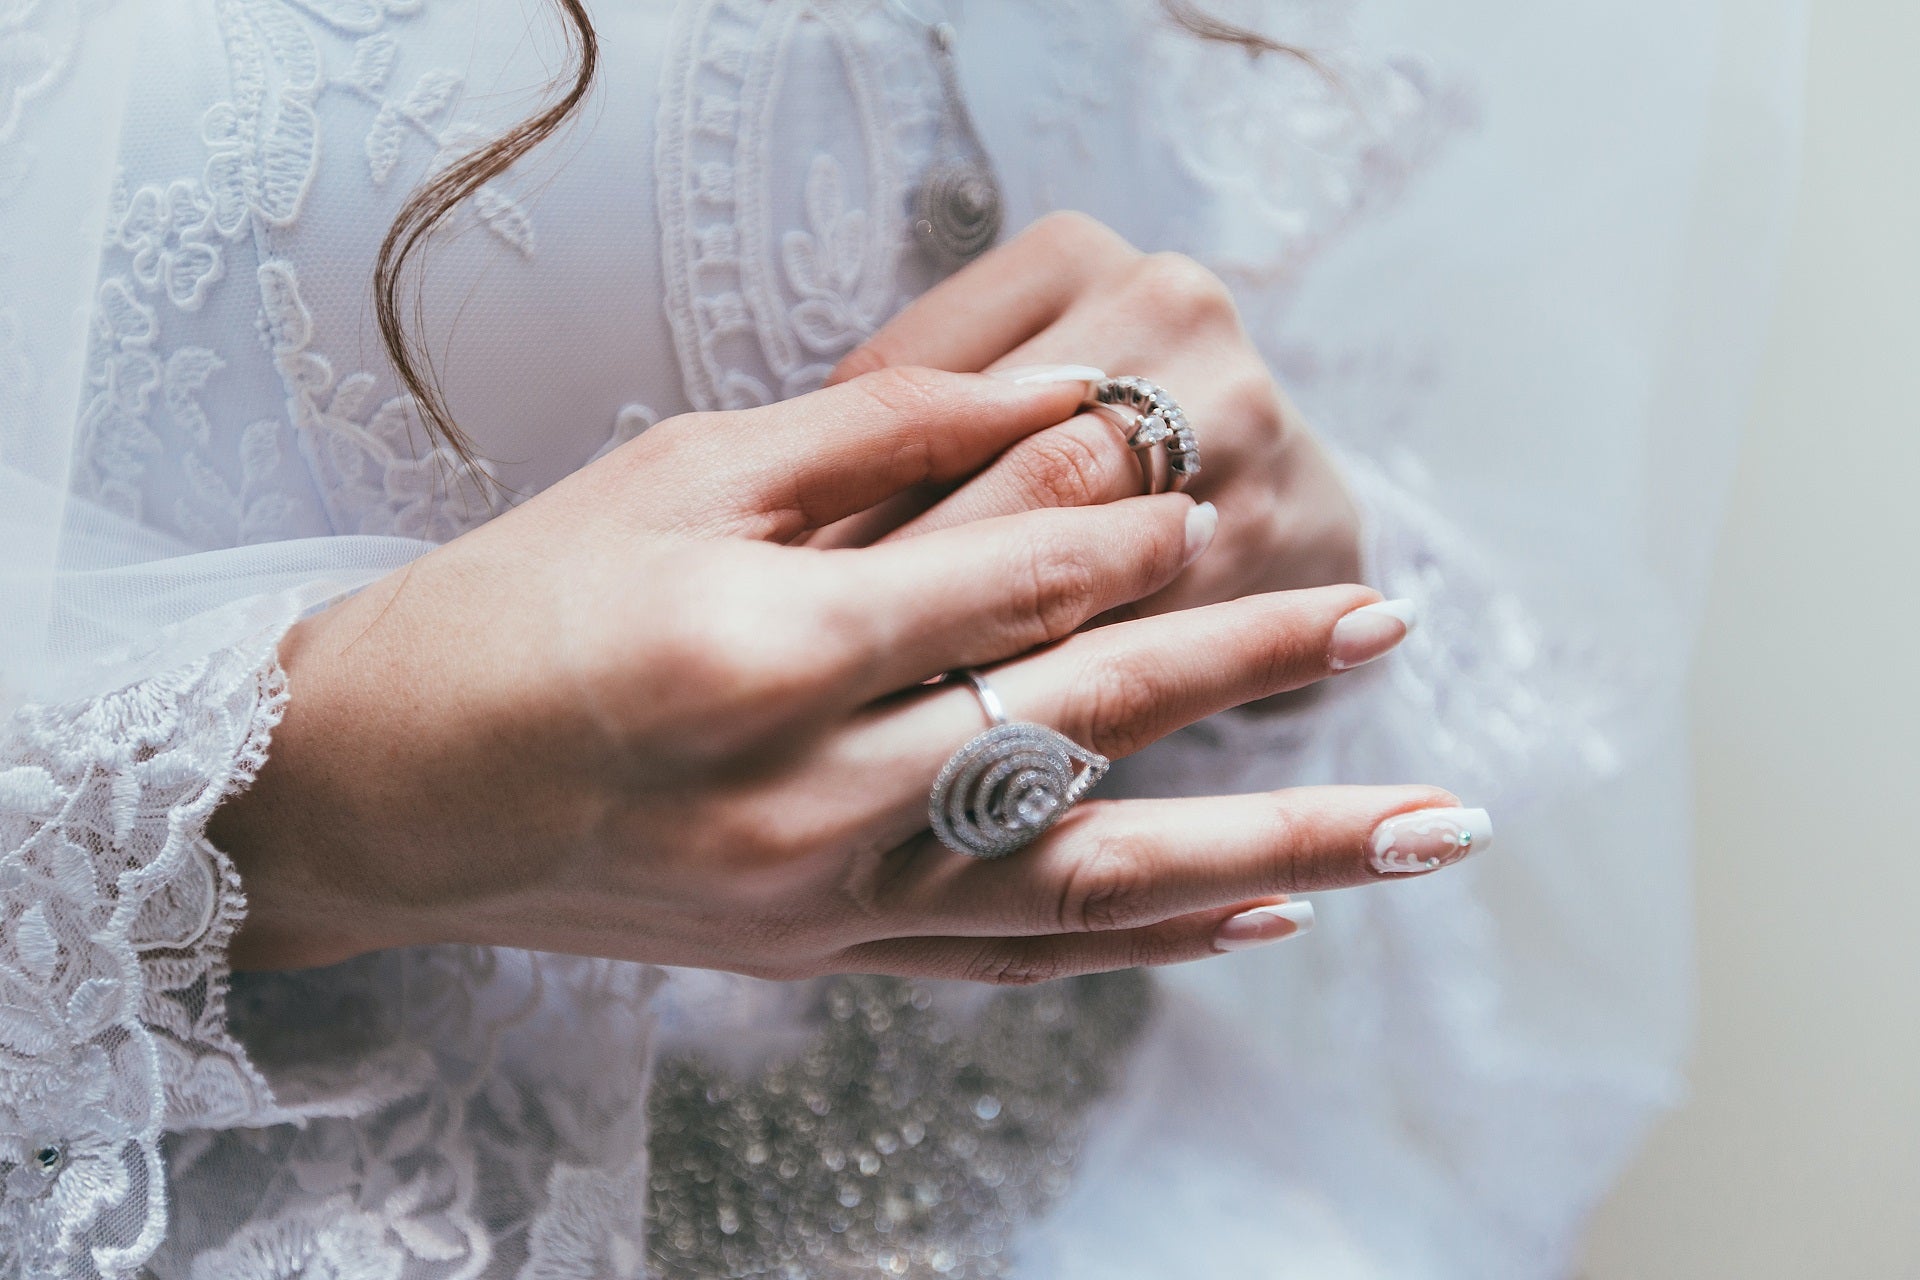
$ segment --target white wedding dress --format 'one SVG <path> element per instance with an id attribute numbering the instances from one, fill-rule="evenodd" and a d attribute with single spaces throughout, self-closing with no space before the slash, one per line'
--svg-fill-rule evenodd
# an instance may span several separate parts
<path id="1" fill-rule="evenodd" d="M 259 767 L 288 696 L 273 650 L 292 619 L 495 514 L 666 416 L 797 395 L 938 273 L 910 237 L 907 208 L 956 117 L 917 8 L 871 0 L 693 0 L 595 5 L 605 58 L 593 100 L 566 133 L 470 201 L 428 259 L 425 322 L 452 408 L 503 484 L 482 487 L 419 430 L 372 329 L 369 284 L 378 240 L 424 172 L 530 112 L 560 61 L 556 20 L 532 0 L 5 0 L 0 3 L 0 539 L 0 1213 L 0 1276 L 375 1280 L 517 1277 L 1544 1277 L 1568 1274 L 1581 1221 L 1655 1110 L 1675 1097 L 1687 1023 L 1685 811 L 1675 692 L 1731 427 L 1754 355 L 1791 134 L 1793 19 L 1785 2 L 1725 33 L 1706 3 L 1216 5 L 1318 53 L 1332 74 L 1194 39 L 1145 1 L 955 0 L 958 76 L 1016 228 L 1049 208 L 1083 208 L 1146 247 L 1187 250 L 1227 276 L 1282 379 L 1336 450 L 1367 514 L 1369 580 L 1424 604 L 1425 623 L 1398 654 L 1281 714 L 1218 716 L 1116 769 L 1115 793 L 1230 791 L 1324 781 L 1434 781 L 1498 812 L 1499 849 L 1420 882 L 1323 896 L 1313 936 L 1266 952 L 1015 992 L 853 977 L 796 985 L 470 947 L 387 953 L 312 974 L 228 976 L 223 958 L 246 888 L 203 833 L 209 812 Z M 1707 167 L 1734 127 L 1739 161 Z"/>

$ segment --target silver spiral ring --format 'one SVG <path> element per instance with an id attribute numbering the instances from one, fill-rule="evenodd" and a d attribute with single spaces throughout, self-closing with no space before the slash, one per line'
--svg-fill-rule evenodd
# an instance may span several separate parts
<path id="1" fill-rule="evenodd" d="M 1196 433 L 1178 402 L 1163 387 L 1143 377 L 1126 376 L 1103 379 L 1092 384 L 1091 404 L 1114 412 L 1131 411 L 1131 419 L 1121 416 L 1120 425 L 1128 446 L 1141 458 L 1149 493 L 1182 490 L 1201 469 Z"/>
<path id="2" fill-rule="evenodd" d="M 1000 858 L 1027 846 L 1053 825 L 1105 775 L 1111 762 L 1050 728 L 1031 722 L 1007 722 L 997 695 L 977 671 L 955 673 L 969 682 L 993 726 L 968 741 L 951 756 L 934 781 L 929 800 L 929 824 L 942 843 L 956 852 L 979 858 Z"/>

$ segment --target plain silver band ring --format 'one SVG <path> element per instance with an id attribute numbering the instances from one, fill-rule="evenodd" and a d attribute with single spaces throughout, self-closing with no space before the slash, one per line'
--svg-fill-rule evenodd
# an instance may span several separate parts
<path id="1" fill-rule="evenodd" d="M 946 680 L 966 679 L 991 725 L 955 751 L 937 776 L 929 794 L 929 826 L 944 845 L 958 853 L 982 859 L 1003 857 L 1025 847 L 1051 827 L 1107 773 L 1111 761 L 1048 727 L 1032 722 L 1007 720 L 1002 702 L 984 675 L 971 668 L 948 674 Z"/>
<path id="2" fill-rule="evenodd" d="M 1009 723 L 1004 706 L 997 693 L 982 673 L 975 669 L 966 668 L 957 673 L 969 682 L 984 714 L 993 726 L 1000 726 Z"/>

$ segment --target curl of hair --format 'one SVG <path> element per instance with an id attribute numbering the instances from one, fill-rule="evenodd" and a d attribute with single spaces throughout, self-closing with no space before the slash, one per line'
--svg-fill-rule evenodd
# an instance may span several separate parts
<path id="1" fill-rule="evenodd" d="M 553 0 L 564 22 L 569 68 L 554 80 L 555 96 L 547 106 L 494 140 L 435 173 L 409 197 L 383 239 L 376 260 L 373 284 L 375 316 L 381 339 L 398 378 L 412 398 L 427 432 L 471 465 L 477 459 L 471 442 L 450 414 L 428 354 L 418 336 L 421 306 L 418 282 L 408 291 L 409 270 L 433 234 L 465 200 L 551 137 L 575 114 L 590 92 L 599 66 L 599 39 L 583 0 Z M 1158 0 L 1167 18 L 1201 38 L 1240 45 L 1253 57 L 1280 53 L 1317 66 L 1309 53 L 1209 15 L 1191 0 Z"/>

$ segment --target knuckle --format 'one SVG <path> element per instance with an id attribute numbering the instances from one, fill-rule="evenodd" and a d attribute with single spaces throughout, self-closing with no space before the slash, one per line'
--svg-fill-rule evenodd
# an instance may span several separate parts
<path id="1" fill-rule="evenodd" d="M 1099 753 L 1116 759 L 1134 754 L 1153 741 L 1162 700 L 1157 666 L 1135 656 L 1114 656 L 1084 663 L 1069 687 L 1070 701 L 1080 732 L 1080 738 Z"/>
<path id="2" fill-rule="evenodd" d="M 1314 870 L 1319 861 L 1314 855 L 1316 850 L 1315 831 L 1296 813 L 1283 804 L 1271 808 L 1256 838 L 1264 854 L 1259 867 L 1262 881 L 1259 891 L 1270 893 L 1292 893 L 1330 887 Z"/>
<path id="3" fill-rule="evenodd" d="M 1046 247 L 1084 254 L 1090 251 L 1110 256 L 1135 252 L 1124 238 L 1105 224 L 1083 212 L 1075 210 L 1052 211 L 1036 220 L 1025 234 Z"/>
<path id="4" fill-rule="evenodd" d="M 1036 538 L 1030 546 L 1027 564 L 1018 579 L 1023 585 L 1016 595 L 1019 619 L 1034 629 L 1037 644 L 1068 634 L 1096 610 L 1100 588 L 1095 571 L 1071 542 L 1055 533 Z"/>
<path id="5" fill-rule="evenodd" d="M 1278 437 L 1284 424 L 1278 383 L 1256 358 L 1238 361 L 1234 371 L 1217 380 L 1210 389 L 1218 405 L 1214 411 L 1227 421 L 1253 428 L 1253 438 L 1266 439 Z"/>
<path id="6" fill-rule="evenodd" d="M 1130 938 L 1125 961 L 1121 967 L 1134 968 L 1149 968 L 1179 963 L 1193 955 L 1193 948 L 1176 935 L 1158 930 L 1143 930 Z"/>
<path id="7" fill-rule="evenodd" d="M 1150 295 L 1154 309 L 1182 329 L 1234 317 L 1236 310 L 1230 290 L 1217 275 L 1189 256 L 1172 252 L 1161 252 L 1146 256 L 1137 268 L 1136 285 Z"/>
<path id="8" fill-rule="evenodd" d="M 650 667 L 673 677 L 651 679 L 646 687 L 666 705 L 696 696 L 701 704 L 699 731 L 720 745 L 740 745 L 768 732 L 772 725 L 807 715 L 823 698 L 833 696 L 847 671 L 858 662 L 863 638 L 857 622 L 822 604 L 824 592 L 807 590 L 809 574 L 788 574 L 771 601 L 766 577 L 757 574 L 709 584 L 711 592 L 695 606 L 663 611 L 649 624 Z M 779 628 L 765 626 L 768 615 L 785 619 Z M 714 580 L 729 577 L 717 565 Z"/>
<path id="9" fill-rule="evenodd" d="M 891 363 L 877 339 L 860 345 L 845 355 L 834 368 L 830 381 L 843 382 L 873 374 L 889 367 Z"/>
<path id="10" fill-rule="evenodd" d="M 1152 882 L 1143 843 L 1130 836 L 1109 833 L 1094 840 L 1086 855 L 1073 866 L 1062 887 L 1058 907 L 1058 928 L 1064 933 L 1091 933 L 1125 929 L 1150 920 L 1149 894 Z"/>
<path id="11" fill-rule="evenodd" d="M 915 366 L 888 366 L 863 375 L 850 384 L 858 387 L 885 415 L 907 421 L 929 421 L 935 416 L 951 390 L 950 376 L 931 369 Z"/>
<path id="12" fill-rule="evenodd" d="M 1023 948 L 1014 950 L 985 950 L 968 963 L 964 975 L 966 980 L 1001 987 L 1032 986 L 1069 976 L 1071 971 L 1056 955 L 1032 949 Z"/>
<path id="13" fill-rule="evenodd" d="M 1119 482 L 1120 463 L 1131 465 L 1131 459 L 1121 457 L 1121 447 L 1111 431 L 1102 428 L 1099 437 L 1074 422 L 1039 433 L 1021 444 L 1013 455 L 1023 489 L 1035 505 L 1061 507 L 1099 505 L 1122 491 Z"/>

